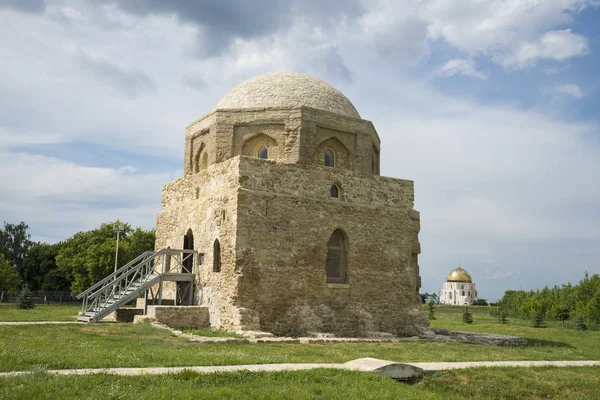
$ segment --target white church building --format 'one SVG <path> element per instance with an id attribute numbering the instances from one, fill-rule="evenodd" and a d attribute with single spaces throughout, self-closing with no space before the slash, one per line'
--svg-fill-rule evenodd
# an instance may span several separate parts
<path id="1" fill-rule="evenodd" d="M 477 298 L 477 293 L 476 286 L 473 282 L 470 274 L 459 266 L 451 271 L 443 285 L 440 295 L 440 304 L 453 305 L 471 305 Z"/>

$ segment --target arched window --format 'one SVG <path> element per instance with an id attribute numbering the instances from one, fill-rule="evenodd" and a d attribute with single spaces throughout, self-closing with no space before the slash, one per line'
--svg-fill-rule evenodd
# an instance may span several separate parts
<path id="1" fill-rule="evenodd" d="M 331 236 L 328 243 L 328 250 L 326 263 L 327 283 L 345 283 L 346 279 L 346 241 L 344 235 L 341 230 L 337 229 Z"/>
<path id="2" fill-rule="evenodd" d="M 208 163 L 208 155 L 205 151 L 204 154 L 202 156 L 201 167 L 200 167 L 203 171 L 207 169 Z"/>
<path id="3" fill-rule="evenodd" d="M 213 246 L 213 272 L 220 272 L 221 270 L 221 253 L 220 244 L 218 239 L 216 239 Z"/>
<path id="4" fill-rule="evenodd" d="M 330 191 L 331 197 L 336 198 L 340 197 L 339 196 L 339 189 L 337 185 L 332 185 L 330 189 Z"/>
<path id="5" fill-rule="evenodd" d="M 257 151 L 257 157 L 264 159 L 268 159 L 268 150 L 266 146 L 261 144 Z"/>
<path id="6" fill-rule="evenodd" d="M 334 152 L 330 149 L 327 149 L 324 154 L 324 165 L 328 167 L 334 167 L 335 165 L 335 156 Z"/>

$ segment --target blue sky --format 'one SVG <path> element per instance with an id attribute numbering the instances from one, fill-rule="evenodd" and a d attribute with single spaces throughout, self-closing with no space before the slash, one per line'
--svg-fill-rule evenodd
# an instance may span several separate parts
<path id="1" fill-rule="evenodd" d="M 365 119 L 372 120 L 382 139 L 382 175 L 415 180 L 416 207 L 422 214 L 420 263 L 425 291 L 438 291 L 447 273 L 458 263 L 471 272 L 483 297 L 497 299 L 507 289 L 527 289 L 578 281 L 585 271 L 600 272 L 600 67 L 600 2 L 593 0 L 464 0 L 459 3 L 451 0 L 389 1 L 334 0 L 326 2 L 313 0 L 191 1 L 0 0 L 0 221 L 27 221 L 34 239 L 54 242 L 118 218 L 148 229 L 153 227 L 159 210 L 161 185 L 182 175 L 184 126 L 213 109 L 218 99 L 234 85 L 257 74 L 273 71 L 297 71 L 317 76 L 344 92 Z"/>

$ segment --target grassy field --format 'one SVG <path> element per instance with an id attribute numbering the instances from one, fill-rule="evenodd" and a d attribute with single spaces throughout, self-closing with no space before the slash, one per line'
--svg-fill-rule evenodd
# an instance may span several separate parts
<path id="1" fill-rule="evenodd" d="M 16 326 L 0 326 L 0 370 L 5 371 L 38 368 L 58 369 L 63 368 L 82 368 L 208 365 L 224 365 L 262 363 L 308 362 L 343 362 L 362 357 L 372 357 L 396 361 L 415 362 L 438 361 L 529 360 L 600 360 L 600 332 L 580 332 L 572 329 L 554 328 L 539 329 L 515 324 L 501 325 L 476 314 L 472 325 L 463 324 L 460 320 L 460 309 L 440 309 L 431 325 L 435 327 L 520 335 L 527 338 L 530 343 L 524 347 L 510 347 L 415 341 L 395 343 L 370 343 L 317 345 L 295 344 L 253 344 L 235 343 L 211 344 L 195 343 L 172 335 L 169 331 L 142 324 L 38 325 Z"/>
<path id="2" fill-rule="evenodd" d="M 292 372 L 260 373 L 243 372 L 202 375 L 190 371 L 169 375 L 123 377 L 107 375 L 81 376 L 55 376 L 40 372 L 31 375 L 4 379 L 0 378 L 0 398 L 5 399 L 66 399 L 75 398 L 98 399 L 162 399 L 185 398 L 220 399 L 441 399 L 490 398 L 500 399 L 567 398 L 572 400 L 600 398 L 600 368 L 533 368 L 525 370 L 517 368 L 494 368 L 490 369 L 475 369 L 428 374 L 419 382 L 413 385 L 402 384 L 378 375 L 336 370 L 319 370 Z"/>
<path id="3" fill-rule="evenodd" d="M 143 324 L 44 325 L 0 326 L 0 371 L 76 368 L 175 366 L 303 362 L 343 362 L 362 357 L 372 357 L 402 362 L 508 360 L 600 360 L 600 331 L 581 332 L 558 325 L 542 329 L 531 328 L 529 321 L 512 320 L 506 325 L 498 324 L 487 312 L 487 308 L 473 308 L 474 322 L 471 326 L 461 322 L 462 308 L 439 307 L 431 326 L 439 328 L 518 335 L 528 338 L 529 344 L 523 347 L 509 347 L 414 341 L 395 343 L 371 343 L 315 345 L 295 344 L 248 344 L 240 343 L 218 344 L 195 343 L 173 335 L 170 331 Z M 276 373 L 245 373 L 202 375 L 190 372 L 175 375 L 159 376 L 120 377 L 105 375 L 89 377 L 58 377 L 39 372 L 29 376 L 0 378 L 0 398 L 171 398 L 175 397 L 224 398 L 446 398 L 600 398 L 600 368 L 541 368 L 529 369 L 504 368 L 500 369 L 476 369 L 429 374 L 416 385 L 406 385 L 372 375 L 328 370 Z M 33 311 L 13 309 L 10 316 L 0 309 L 0 319 L 22 320 L 47 319 L 42 315 L 29 314 Z M 69 307 L 59 310 L 46 306 L 53 319 L 79 311 Z M 195 334 L 221 336 L 221 331 L 193 330 Z M 32 312 L 45 310 L 40 307 Z"/>
<path id="4" fill-rule="evenodd" d="M 36 305 L 35 309 L 27 310 L 21 310 L 16 305 L 10 304 L 12 305 L 0 305 L 0 322 L 14 322 L 21 321 L 25 322 L 36 321 L 74 321 L 81 310 L 81 305 Z"/>

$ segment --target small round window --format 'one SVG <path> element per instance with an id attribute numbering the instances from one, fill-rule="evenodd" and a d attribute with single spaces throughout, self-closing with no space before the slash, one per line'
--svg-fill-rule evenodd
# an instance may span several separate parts
<path id="1" fill-rule="evenodd" d="M 335 198 L 339 198 L 339 189 L 337 185 L 332 185 L 330 189 L 330 191 L 331 197 Z"/>
<path id="2" fill-rule="evenodd" d="M 268 159 L 268 150 L 266 146 L 262 145 L 258 148 L 257 155 L 258 157 L 264 159 Z"/>
<path id="3" fill-rule="evenodd" d="M 328 167 L 334 167 L 335 159 L 335 157 L 333 152 L 331 149 L 327 149 L 324 154 L 324 165 Z"/>

